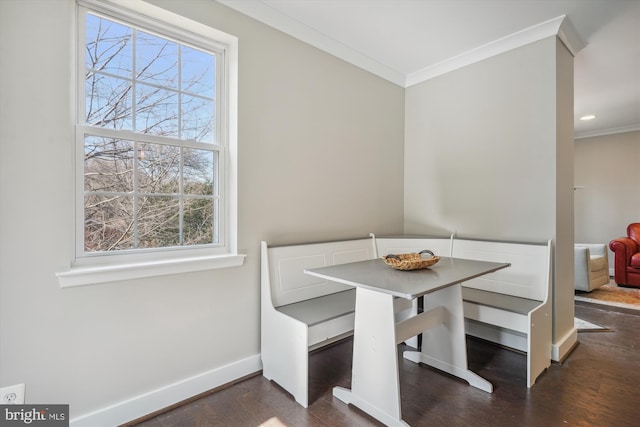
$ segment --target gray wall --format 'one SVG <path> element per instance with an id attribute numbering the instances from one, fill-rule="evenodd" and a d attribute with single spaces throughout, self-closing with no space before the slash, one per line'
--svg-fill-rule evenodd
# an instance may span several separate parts
<path id="1" fill-rule="evenodd" d="M 574 170 L 574 126 L 573 57 L 557 38 L 556 40 L 556 122 L 555 191 L 556 202 L 555 207 L 555 240 L 554 257 L 553 318 L 554 360 L 560 360 L 568 354 L 577 340 L 577 334 L 574 328 L 574 202 L 573 180 Z"/>
<path id="2" fill-rule="evenodd" d="M 243 267 L 60 290 L 55 273 L 67 269 L 73 256 L 74 183 L 73 162 L 73 0 L 1 0 L 0 5 L 0 77 L 0 148 L 1 251 L 0 270 L 0 385 L 26 383 L 28 403 L 70 403 L 73 418 L 259 353 L 259 241 L 265 239 L 272 243 L 296 242 L 403 232 L 403 161 L 404 95 L 403 89 L 211 1 L 153 1 L 188 17 L 239 37 L 239 250 L 248 255 Z"/>
<path id="3" fill-rule="evenodd" d="M 443 230 L 467 237 L 521 240 L 545 240 L 554 236 L 555 224 L 555 161 L 556 137 L 555 114 L 555 37 L 546 39 L 488 59 L 408 88 L 406 92 L 405 169 L 405 231 L 409 233 Z"/>
<path id="4" fill-rule="evenodd" d="M 454 233 L 460 237 L 526 241 L 554 240 L 555 248 L 556 299 L 562 304 L 554 313 L 554 339 L 563 340 L 573 327 L 573 176 L 572 161 L 573 73 L 571 56 L 555 37 L 550 37 L 435 78 L 407 89 L 405 108 L 405 233 Z"/>
<path id="5" fill-rule="evenodd" d="M 629 223 L 640 222 L 640 131 L 579 139 L 575 141 L 575 185 L 585 187 L 575 191 L 575 241 L 579 243 L 608 243 L 612 239 L 626 235 L 626 228 Z M 613 270 L 613 253 L 609 250 L 609 265 Z"/>

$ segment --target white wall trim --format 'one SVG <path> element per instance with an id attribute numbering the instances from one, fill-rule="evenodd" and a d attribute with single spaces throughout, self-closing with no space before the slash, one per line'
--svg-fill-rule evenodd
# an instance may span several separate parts
<path id="1" fill-rule="evenodd" d="M 574 56 L 585 46 L 565 15 L 552 19 L 514 33 L 431 66 L 408 74 L 403 73 L 377 61 L 310 27 L 288 16 L 260 1 L 250 1 L 216 0 L 220 3 L 250 17 L 350 63 L 402 87 L 406 88 L 438 76 L 488 58 L 545 38 L 557 35 Z"/>
<path id="2" fill-rule="evenodd" d="M 565 359 L 574 348 L 577 342 L 577 330 L 573 326 L 566 335 L 552 344 L 551 355 L 551 360 L 558 362 L 560 362 Z"/>
<path id="3" fill-rule="evenodd" d="M 315 47 L 360 68 L 400 86 L 404 87 L 406 78 L 404 74 L 383 64 L 308 26 L 259 1 L 238 1 L 216 0 L 226 6 Z"/>
<path id="4" fill-rule="evenodd" d="M 258 354 L 180 381 L 179 381 L 90 413 L 71 418 L 70 427 L 87 427 L 119 425 L 131 421 L 192 397 L 256 372 L 262 369 L 260 355 Z"/>
<path id="5" fill-rule="evenodd" d="M 603 136 L 621 133 L 631 132 L 636 131 L 640 131 L 640 123 L 635 125 L 615 128 L 604 129 L 591 131 L 576 132 L 573 139 L 581 139 L 585 138 Z"/>
<path id="6" fill-rule="evenodd" d="M 557 32 L 558 37 L 563 43 L 574 57 L 576 56 L 579 51 L 586 47 L 586 43 L 580 37 L 574 27 L 566 16 L 566 15 L 561 16 L 564 18 L 561 22 Z"/>
<path id="7" fill-rule="evenodd" d="M 407 75 L 405 88 L 472 64 L 551 36 L 558 35 L 565 45 L 571 42 L 576 43 L 579 39 L 564 15 L 558 17 L 533 26 L 488 43 L 434 65 Z M 574 54 L 585 46 L 580 42 L 576 47 L 567 47 Z M 563 34 L 564 40 L 559 35 Z"/>
<path id="8" fill-rule="evenodd" d="M 178 274 L 224 268 L 238 267 L 243 265 L 246 255 L 242 254 L 232 254 L 230 255 L 216 255 L 193 257 L 177 257 L 173 259 L 156 260 L 145 262 L 137 262 L 121 263 L 113 265 L 72 266 L 68 270 L 55 272 L 61 288 L 65 288 L 123 281 L 174 274 Z"/>

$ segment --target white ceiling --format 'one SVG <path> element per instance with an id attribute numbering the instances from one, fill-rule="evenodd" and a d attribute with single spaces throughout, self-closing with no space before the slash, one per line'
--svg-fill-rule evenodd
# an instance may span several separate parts
<path id="1" fill-rule="evenodd" d="M 404 87 L 409 86 L 437 74 L 443 68 L 459 66 L 508 49 L 547 35 L 545 31 L 555 27 L 554 34 L 565 29 L 578 38 L 569 39 L 570 48 L 577 52 L 574 60 L 575 120 L 576 137 L 581 137 L 640 129 L 640 0 L 217 0 L 226 5 Z M 588 113 L 596 114 L 597 118 L 587 123 L 578 118 Z"/>

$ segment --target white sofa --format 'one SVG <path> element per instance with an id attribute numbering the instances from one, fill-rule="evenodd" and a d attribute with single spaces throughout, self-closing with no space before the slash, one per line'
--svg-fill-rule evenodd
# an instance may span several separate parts
<path id="1" fill-rule="evenodd" d="M 605 244 L 574 244 L 575 268 L 575 289 L 581 291 L 589 292 L 605 284 L 610 283 L 607 247 Z"/>

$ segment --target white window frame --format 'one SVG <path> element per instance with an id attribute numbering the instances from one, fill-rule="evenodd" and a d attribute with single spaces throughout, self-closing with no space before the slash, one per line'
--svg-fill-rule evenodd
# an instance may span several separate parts
<path id="1" fill-rule="evenodd" d="M 243 264 L 245 256 L 237 253 L 237 152 L 238 42 L 236 37 L 139 0 L 77 0 L 76 15 L 77 42 L 74 87 L 77 92 L 76 101 L 76 139 L 74 144 L 75 162 L 75 193 L 76 207 L 75 230 L 75 255 L 68 270 L 56 273 L 61 287 L 69 287 L 196 271 L 239 266 Z M 84 28 L 85 16 L 88 11 L 96 12 L 131 25 L 153 30 L 159 34 L 184 43 L 211 47 L 222 60 L 216 72 L 222 73 L 224 83 L 217 97 L 222 123 L 217 123 L 216 137 L 222 147 L 219 152 L 220 234 L 220 244 L 203 247 L 177 247 L 157 249 L 152 251 L 134 250 L 121 253 L 84 253 L 84 128 L 80 122 L 84 116 L 84 91 L 79 87 L 85 83 L 80 80 L 84 74 Z"/>

